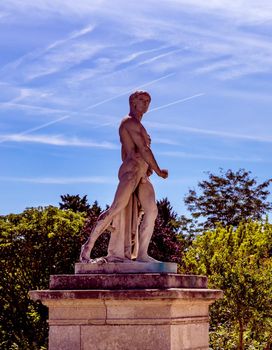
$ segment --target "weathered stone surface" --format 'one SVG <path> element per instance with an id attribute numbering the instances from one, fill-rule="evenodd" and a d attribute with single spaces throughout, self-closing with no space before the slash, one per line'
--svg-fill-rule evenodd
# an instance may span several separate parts
<path id="1" fill-rule="evenodd" d="M 48 300 L 81 299 L 111 299 L 115 300 L 138 299 L 144 300 L 145 299 L 191 299 L 212 300 L 212 301 L 222 297 L 222 291 L 218 290 L 204 289 L 187 289 L 172 288 L 164 290 L 153 289 L 141 290 L 44 290 L 30 291 L 30 295 L 33 300 L 41 300 L 45 305 Z"/>
<path id="2" fill-rule="evenodd" d="M 91 273 L 102 274 L 113 274 L 117 273 L 121 274 L 126 273 L 177 273 L 177 263 L 161 262 L 142 262 L 133 261 L 129 262 L 110 262 L 101 264 L 95 263 L 75 263 L 75 274 L 87 274 Z"/>
<path id="3" fill-rule="evenodd" d="M 65 275 L 50 276 L 50 290 L 38 291 L 31 291 L 30 295 L 32 299 L 41 301 L 49 307 L 49 350 L 86 350 L 90 349 L 103 350 L 154 350 L 208 350 L 208 332 L 209 324 L 208 311 L 209 305 L 222 296 L 222 291 L 207 289 L 207 280 L 205 276 L 181 275 L 173 273 L 167 274 L 163 273 L 99 274 L 87 274 Z"/>
<path id="4" fill-rule="evenodd" d="M 80 350 L 80 328 L 79 326 L 61 325 L 62 326 L 58 326 L 50 327 L 49 332 L 49 349 L 52 350 Z"/>
<path id="5" fill-rule="evenodd" d="M 171 333 L 169 326 L 161 325 L 145 325 L 144 327 L 141 325 L 115 325 L 106 327 L 99 326 L 94 329 L 88 326 L 82 326 L 82 350 L 96 349 L 101 350 L 155 350 L 165 350 L 169 349 Z M 93 344 L 99 344 L 95 348 Z"/>
<path id="6" fill-rule="evenodd" d="M 130 290 L 124 291 L 120 290 L 108 291 L 104 290 L 98 291 L 93 290 L 31 291 L 31 297 L 35 299 L 41 299 L 43 303 L 49 307 L 49 317 L 50 335 L 49 350 L 83 350 L 87 349 L 110 350 L 129 350 L 133 349 L 150 350 L 208 350 L 208 328 L 209 324 L 208 313 L 208 307 L 216 299 L 222 296 L 222 292 L 217 290 L 201 289 L 182 289 L 178 288 L 163 290 Z"/>
<path id="7" fill-rule="evenodd" d="M 180 288 L 207 288 L 207 278 L 204 276 L 169 274 L 85 274 L 79 274 L 77 275 L 54 275 L 50 276 L 50 289 L 56 290 L 60 290 L 64 289 L 69 290 L 75 289 L 79 290 L 84 289 L 109 289 L 113 290 L 120 289 L 118 290 L 135 289 L 157 289 Z"/>

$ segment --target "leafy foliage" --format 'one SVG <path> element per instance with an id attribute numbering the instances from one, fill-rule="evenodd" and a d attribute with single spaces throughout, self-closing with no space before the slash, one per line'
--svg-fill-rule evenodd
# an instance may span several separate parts
<path id="1" fill-rule="evenodd" d="M 59 208 L 63 210 L 72 210 L 73 212 L 77 212 L 86 213 L 90 210 L 90 206 L 87 199 L 87 195 L 84 195 L 82 198 L 78 195 L 70 195 L 68 194 L 64 195 L 60 195 L 62 202 L 59 203 Z"/>
<path id="2" fill-rule="evenodd" d="M 46 344 L 47 328 L 47 311 L 45 307 L 38 303 L 31 301 L 28 295 L 28 290 L 44 289 L 48 288 L 49 277 L 51 274 L 72 273 L 74 268 L 74 264 L 78 257 L 82 239 L 80 233 L 84 219 L 84 215 L 76 214 L 71 211 L 62 211 L 52 206 L 45 208 L 31 208 L 26 210 L 21 214 L 12 214 L 0 218 L 0 250 L 1 254 L 0 267 L 0 278 L 1 282 L 0 291 L 0 348 L 4 350 L 9 349 L 40 349 Z"/>
<path id="3" fill-rule="evenodd" d="M 158 216 L 156 220 L 154 230 L 149 247 L 149 254 L 156 259 L 160 261 L 165 261 L 176 262 L 180 264 L 182 259 L 182 253 L 184 245 L 184 238 L 180 230 L 180 224 L 177 213 L 174 212 L 172 207 L 168 199 L 165 198 L 157 202 L 158 210 Z"/>
<path id="4" fill-rule="evenodd" d="M 211 341 L 212 349 L 268 349 L 271 344 L 272 315 L 271 311 L 272 299 L 272 261 L 271 257 L 272 241 L 272 225 L 268 223 L 249 222 L 240 224 L 236 229 L 217 226 L 215 230 L 206 232 L 196 238 L 185 257 L 186 272 L 208 275 L 210 288 L 221 288 L 224 292 L 224 299 L 216 302 L 212 308 Z M 257 348 L 253 345 L 259 344 Z"/>
<path id="5" fill-rule="evenodd" d="M 268 187 L 272 180 L 272 178 L 258 185 L 255 178 L 251 178 L 251 172 L 241 169 L 236 172 L 228 170 L 225 174 L 221 168 L 220 176 L 209 173 L 209 179 L 199 182 L 198 186 L 201 192 L 200 194 L 191 189 L 185 199 L 185 203 L 195 219 L 203 218 L 203 228 L 206 229 L 214 228 L 219 221 L 225 226 L 231 225 L 237 227 L 241 221 L 250 219 L 254 220 L 258 220 L 272 208 L 271 203 L 266 200 L 269 194 Z"/>

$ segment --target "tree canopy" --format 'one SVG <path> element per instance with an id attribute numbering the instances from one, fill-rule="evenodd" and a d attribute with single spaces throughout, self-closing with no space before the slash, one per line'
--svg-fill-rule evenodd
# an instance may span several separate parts
<path id="1" fill-rule="evenodd" d="M 78 195 L 73 195 L 65 194 L 67 195 L 62 195 L 60 196 L 62 201 L 59 204 L 59 208 L 63 210 L 71 210 L 75 212 L 87 212 L 90 210 L 90 206 L 88 202 L 87 195 L 85 195 L 82 197 L 81 197 L 77 194 Z"/>
<path id="2" fill-rule="evenodd" d="M 237 227 L 241 221 L 252 220 L 259 220 L 272 209 L 271 203 L 266 199 L 271 192 L 267 189 L 272 180 L 271 178 L 259 184 L 255 178 L 251 177 L 251 172 L 241 169 L 235 172 L 229 169 L 225 172 L 221 169 L 219 176 L 208 172 L 208 180 L 199 181 L 198 186 L 200 193 L 198 194 L 196 190 L 190 189 L 184 200 L 188 209 L 192 214 L 193 218 L 201 219 L 202 225 L 204 229 L 214 228 L 219 221 L 225 226 L 232 226 Z"/>
<path id="3" fill-rule="evenodd" d="M 208 275 L 209 288 L 223 289 L 224 299 L 218 301 L 212 306 L 211 343 L 214 349 L 240 350 L 245 349 L 269 349 L 272 344 L 272 313 L 271 309 L 272 301 L 272 261 L 271 257 L 272 241 L 272 225 L 268 223 L 249 222 L 245 223 L 241 222 L 236 229 L 231 227 L 225 228 L 219 225 L 214 230 L 206 232 L 196 238 L 184 258 L 185 272 Z"/>
<path id="4" fill-rule="evenodd" d="M 0 217 L 0 295 L 0 348 L 4 350 L 17 349 L 24 350 L 41 349 L 46 347 L 47 329 L 47 309 L 39 303 L 32 302 L 28 295 L 29 290 L 48 289 L 49 277 L 52 274 L 73 273 L 75 261 L 78 259 L 82 238 L 80 234 L 84 220 L 84 215 L 70 211 L 63 211 L 51 206 L 46 208 L 31 208 L 26 210 L 21 214 L 12 214 Z"/>

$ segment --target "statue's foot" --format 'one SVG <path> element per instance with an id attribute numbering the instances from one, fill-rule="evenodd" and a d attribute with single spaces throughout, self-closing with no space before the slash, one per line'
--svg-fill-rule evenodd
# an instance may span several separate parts
<path id="1" fill-rule="evenodd" d="M 108 255 L 105 257 L 108 262 L 130 262 L 131 260 L 125 257 L 114 256 L 112 255 Z"/>
<path id="2" fill-rule="evenodd" d="M 90 253 L 91 251 L 85 243 L 81 248 L 80 259 L 79 257 L 80 262 L 85 263 L 89 263 L 91 259 L 90 258 Z"/>
<path id="3" fill-rule="evenodd" d="M 136 259 L 137 262 L 150 262 L 161 263 L 161 261 L 159 261 L 153 258 L 148 255 L 143 255 L 145 256 L 138 256 Z"/>

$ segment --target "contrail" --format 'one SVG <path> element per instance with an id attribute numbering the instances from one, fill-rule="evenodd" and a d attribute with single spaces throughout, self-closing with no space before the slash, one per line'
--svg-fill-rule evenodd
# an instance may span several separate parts
<path id="1" fill-rule="evenodd" d="M 173 54 L 174 53 L 176 53 L 184 50 L 184 48 L 180 48 L 182 49 L 177 49 L 170 51 L 167 52 L 156 56 L 145 60 L 135 65 L 136 69 L 138 67 L 152 62 L 164 57 L 166 57 Z"/>
<path id="2" fill-rule="evenodd" d="M 30 129 L 28 129 L 22 132 L 16 134 L 19 135 L 23 135 L 28 134 L 35 131 L 42 129 L 50 125 L 52 125 L 66 119 L 71 118 L 69 117 L 71 116 L 67 115 L 47 123 L 41 125 Z M 0 139 L 0 143 L 2 143 L 8 140 L 8 138 L 2 137 L 4 138 Z"/>
<path id="3" fill-rule="evenodd" d="M 93 25 L 89 25 L 85 27 L 78 31 L 75 31 L 70 34 L 67 38 L 56 41 L 45 48 L 44 52 L 43 53 L 52 49 L 67 42 L 67 41 L 75 39 L 88 33 L 92 31 L 96 27 Z"/>
<path id="4" fill-rule="evenodd" d="M 128 90 L 120 94 L 110 98 L 104 100 L 90 106 L 85 108 L 84 111 L 87 110 L 89 110 L 93 108 L 103 104 L 125 95 L 131 92 L 132 91 L 148 86 L 174 75 L 176 73 L 170 73 L 160 78 L 150 81 L 149 82 L 134 88 Z"/>
<path id="5" fill-rule="evenodd" d="M 73 116 L 67 115 L 57 119 L 41 125 L 30 129 L 28 129 L 20 133 L 17 134 L 19 135 L 23 135 L 28 134 L 35 131 L 40 130 L 48 126 L 55 124 L 64 120 L 67 119 L 71 118 Z M 162 109 L 179 103 L 185 102 L 185 101 L 205 95 L 205 93 L 200 93 L 188 97 L 186 98 L 180 99 L 175 101 L 152 109 L 147 112 L 148 113 Z M 125 92 L 110 99 L 107 99 L 100 102 L 99 105 L 107 102 L 114 99 L 124 95 L 132 91 L 149 85 L 153 83 L 166 78 L 174 74 L 173 72 L 172 74 L 168 74 L 168 75 L 152 81 L 142 85 L 134 89 Z M 2 143 L 8 140 L 8 138 L 3 137 L 5 138 L 0 139 L 0 143 Z M 89 107 L 87 108 L 89 109 L 93 108 L 93 107 L 98 105 L 99 104 L 96 104 Z M 107 123 L 107 125 L 111 125 L 111 123 Z"/>
<path id="6" fill-rule="evenodd" d="M 188 100 L 189 100 L 205 95 L 205 93 L 199 93 L 182 99 L 177 100 L 167 104 L 159 106 L 155 108 L 149 110 L 146 114 L 150 113 L 151 112 L 159 110 L 173 105 L 184 102 Z M 107 123 L 102 125 L 106 126 L 115 124 L 113 123 Z"/>
<path id="7" fill-rule="evenodd" d="M 184 102 L 188 100 L 195 99 L 193 98 L 199 97 L 205 95 L 205 93 L 199 93 L 194 95 L 193 95 L 189 97 L 177 100 L 173 102 L 160 106 L 157 107 L 149 110 L 147 113 L 148 113 L 162 109 L 179 103 Z"/>
<path id="8" fill-rule="evenodd" d="M 29 58 L 33 59 L 34 58 L 38 57 L 59 46 L 71 40 L 75 39 L 88 33 L 92 31 L 95 27 L 94 25 L 90 25 L 86 27 L 85 27 L 78 31 L 73 32 L 65 38 L 54 42 L 46 47 L 42 49 L 39 49 L 24 55 L 14 61 L 7 64 L 3 67 L 2 66 L 1 71 L 3 71 L 8 67 L 16 68 L 24 61 Z"/>
<path id="9" fill-rule="evenodd" d="M 101 101 L 86 108 L 82 109 L 83 112 L 91 109 L 95 107 L 118 98 L 127 94 L 135 90 L 151 85 L 157 82 L 165 79 L 169 77 L 174 75 L 176 73 L 171 73 L 156 79 L 148 82 L 135 88 L 133 88 L 115 96 Z M 66 119 L 68 119 L 72 117 L 71 115 L 67 115 L 65 116 L 57 119 L 41 125 L 30 129 L 28 129 L 20 133 L 17 134 L 19 135 L 23 135 L 28 134 L 35 131 L 40 130 L 50 125 L 52 125 L 62 121 Z M 2 137 L 4 138 L 0 139 L 0 143 L 2 143 L 8 140 L 8 138 Z"/>

